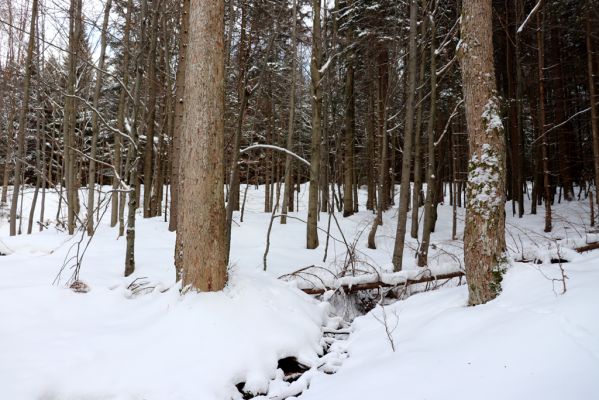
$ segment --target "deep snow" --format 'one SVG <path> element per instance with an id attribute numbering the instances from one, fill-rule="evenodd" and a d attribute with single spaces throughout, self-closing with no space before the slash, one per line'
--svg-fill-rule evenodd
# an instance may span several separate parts
<path id="1" fill-rule="evenodd" d="M 80 235 L 71 238 L 53 224 L 58 197 L 49 191 L 46 214 L 52 225 L 41 233 L 9 237 L 6 215 L 0 216 L 0 252 L 10 254 L 0 258 L 0 399 L 220 399 L 241 398 L 234 384 L 246 382 L 245 390 L 269 393 L 264 398 L 294 393 L 294 386 L 306 389 L 301 399 L 358 399 L 381 398 L 430 399 L 528 398 L 533 396 L 545 399 L 593 399 L 599 391 L 599 251 L 580 255 L 568 249 L 599 239 L 588 226 L 588 202 L 582 201 L 554 206 L 554 232 L 550 235 L 542 233 L 544 214 L 527 215 L 521 221 L 508 215 L 507 242 L 512 260 L 537 260 L 542 264 L 514 262 L 505 277 L 503 294 L 496 300 L 482 307 L 466 308 L 467 288 L 454 285 L 415 295 L 355 319 L 348 341 L 334 341 L 329 354 L 322 358 L 322 329 L 336 329 L 337 321 L 330 317 L 332 308 L 305 295 L 294 287 L 316 285 L 321 281 L 304 275 L 287 282 L 275 278 L 310 265 L 322 266 L 337 275 L 345 266 L 347 244 L 355 243 L 358 271 L 382 273 L 390 272 L 397 209 L 388 210 L 377 235 L 377 250 L 366 249 L 366 236 L 374 215 L 366 210 L 345 219 L 337 215 L 343 234 L 331 222 L 331 238 L 327 261 L 323 262 L 325 234 L 320 231 L 321 247 L 316 250 L 305 250 L 305 224 L 290 218 L 287 225 L 273 224 L 267 274 L 261 272 L 269 214 L 263 212 L 263 189 L 249 188 L 243 224 L 235 213 L 231 262 L 230 283 L 224 293 L 178 295 L 172 260 L 175 234 L 169 232 L 162 217 L 137 220 L 136 273 L 130 278 L 122 277 L 125 243 L 109 225 L 107 212 L 83 259 L 81 278 L 90 288 L 89 293 L 75 293 L 65 287 L 71 272 L 69 262 L 58 284 L 53 283 L 68 254 L 72 256 Z M 439 206 L 439 218 L 430 257 L 432 271 L 461 269 L 462 244 L 451 240 L 451 206 Z M 281 371 L 276 371 L 277 359 L 292 356 L 312 369 L 294 384 L 283 383 Z M 417 273 L 412 253 L 418 242 L 407 238 L 406 274 Z M 567 275 L 567 292 L 561 295 L 560 268 L 549 261 L 558 256 L 571 262 L 562 264 Z M 306 220 L 306 189 L 300 193 L 300 211 L 291 215 Z M 396 352 L 392 350 L 382 322 L 384 310 Z M 147 289 L 134 294 L 127 286 L 144 281 Z M 23 214 L 26 227 L 31 190 L 27 188 Z M 328 216 L 321 214 L 320 228 L 327 229 Z M 322 364 L 330 365 L 334 375 L 323 374 Z M 316 272 L 321 279 L 331 279 L 332 273 Z M 459 209 L 458 232 L 462 230 L 463 212 Z"/>

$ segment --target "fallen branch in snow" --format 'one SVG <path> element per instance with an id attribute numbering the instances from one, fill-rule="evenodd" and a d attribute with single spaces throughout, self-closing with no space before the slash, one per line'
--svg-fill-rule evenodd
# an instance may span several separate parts
<path id="1" fill-rule="evenodd" d="M 369 290 L 384 287 L 392 287 L 407 286 L 415 284 L 431 282 L 439 280 L 451 279 L 465 276 L 464 272 L 460 271 L 450 273 L 424 277 L 416 279 L 406 279 L 405 281 L 396 283 L 387 283 L 380 280 L 356 284 L 343 284 L 336 288 L 332 287 L 310 288 L 300 289 L 304 292 L 311 295 L 317 295 L 322 294 L 330 290 L 342 290 L 346 293 L 350 293 L 365 290 Z"/>
<path id="2" fill-rule="evenodd" d="M 574 249 L 575 251 L 579 253 L 583 253 L 585 252 L 599 249 L 599 242 L 594 242 L 596 243 L 591 243 L 584 246 L 579 247 Z"/>

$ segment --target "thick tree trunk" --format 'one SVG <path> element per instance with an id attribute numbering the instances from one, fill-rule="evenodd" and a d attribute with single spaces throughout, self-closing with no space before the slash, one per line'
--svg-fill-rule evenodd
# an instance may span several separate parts
<path id="1" fill-rule="evenodd" d="M 226 250 L 224 232 L 225 224 L 223 187 L 224 183 L 224 155 L 222 150 L 224 142 L 224 0 L 191 0 L 190 9 L 190 18 L 189 43 L 187 53 L 188 60 L 185 77 L 185 121 L 182 139 L 180 159 L 186 182 L 181 188 L 181 204 L 185 218 L 179 220 L 177 235 L 181 237 L 183 243 L 182 268 L 182 285 L 193 290 L 208 291 L 222 290 L 227 280 Z"/>
<path id="2" fill-rule="evenodd" d="M 462 0 L 461 41 L 458 52 L 461 63 L 462 78 L 470 149 L 470 158 L 468 166 L 468 198 L 464 236 L 464 257 L 469 293 L 469 305 L 475 305 L 485 303 L 497 296 L 501 289 L 501 280 L 506 261 L 505 254 L 505 215 L 504 208 L 505 152 L 504 133 L 499 113 L 498 101 L 495 95 L 495 74 L 493 62 L 492 23 L 492 9 L 491 0 Z"/>

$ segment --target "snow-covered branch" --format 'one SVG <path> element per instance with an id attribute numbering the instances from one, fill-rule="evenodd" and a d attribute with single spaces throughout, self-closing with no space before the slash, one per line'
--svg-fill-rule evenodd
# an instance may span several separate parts
<path id="1" fill-rule="evenodd" d="M 240 150 L 240 153 L 244 153 L 255 149 L 270 149 L 280 151 L 292 156 L 308 166 L 310 166 L 310 163 L 306 160 L 300 156 L 294 153 L 287 149 L 277 146 L 273 145 L 261 144 L 255 144 L 257 145 L 252 145 L 243 149 Z"/>

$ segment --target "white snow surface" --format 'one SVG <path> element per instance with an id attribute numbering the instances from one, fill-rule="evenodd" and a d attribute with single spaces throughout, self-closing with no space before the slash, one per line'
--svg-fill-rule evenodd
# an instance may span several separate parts
<path id="1" fill-rule="evenodd" d="M 599 232 L 588 227 L 588 200 L 554 205 L 553 212 L 554 231 L 549 235 L 542 232 L 544 214 L 526 215 L 522 220 L 511 216 L 511 204 L 506 204 L 508 253 L 512 263 L 504 279 L 502 295 L 484 306 L 466 307 L 467 287 L 451 282 L 436 290 L 417 294 L 425 287 L 414 287 L 412 297 L 376 309 L 354 320 L 348 340 L 335 340 L 323 358 L 323 329 L 337 329 L 330 304 L 318 302 L 295 288 L 371 282 L 374 276 L 394 284 L 421 274 L 412 258 L 417 242 L 407 236 L 404 272 L 393 275 L 391 262 L 397 209 L 387 211 L 377 234 L 377 250 L 366 249 L 366 234 L 375 215 L 366 209 L 346 219 L 337 214 L 346 242 L 355 243 L 357 276 L 347 275 L 345 243 L 333 221 L 327 260 L 323 262 L 325 234 L 319 231 L 321 246 L 318 250 L 305 250 L 305 224 L 290 218 L 287 225 L 273 224 L 267 273 L 262 272 L 265 237 L 271 213 L 263 213 L 264 190 L 249 187 L 244 222 L 235 214 L 229 286 L 221 293 L 180 293 L 174 281 L 173 253 L 175 234 L 168 231 L 163 217 L 148 219 L 137 216 L 136 274 L 123 278 L 125 242 L 109 224 L 107 212 L 83 259 L 81 279 L 90 288 L 88 293 L 76 293 L 66 287 L 71 271 L 69 262 L 58 283 L 52 283 L 81 236 L 70 237 L 54 224 L 58 196 L 48 192 L 46 215 L 49 230 L 9 238 L 6 208 L 0 207 L 0 252 L 8 255 L 0 257 L 0 399 L 85 400 L 241 399 L 235 384 L 246 381 L 245 390 L 266 394 L 257 399 L 288 398 L 303 391 L 299 399 L 362 399 L 387 398 L 422 399 L 594 399 L 599 390 L 599 251 L 579 254 L 570 249 L 599 240 Z M 439 205 L 439 219 L 431 242 L 429 269 L 435 274 L 461 270 L 462 242 L 451 240 L 451 206 Z M 296 382 L 286 383 L 276 360 L 292 356 L 311 369 Z M 306 220 L 307 187 L 301 187 L 300 210 L 289 215 Z M 559 264 L 551 264 L 552 257 L 569 261 L 562 264 L 568 278 L 566 294 L 562 293 Z M 26 229 L 32 189 L 26 188 L 22 229 Z M 133 282 L 144 282 L 146 289 L 135 293 L 127 287 Z M 396 352 L 392 350 L 382 322 L 386 318 Z M 463 209 L 458 210 L 458 237 L 462 237 Z M 290 274 L 297 270 L 314 264 L 307 274 Z M 322 213 L 319 226 L 326 231 L 328 218 Z M 360 190 L 360 205 L 365 204 L 365 192 Z M 344 271 L 344 278 L 332 279 Z M 285 280 L 275 278 L 288 273 Z"/>

